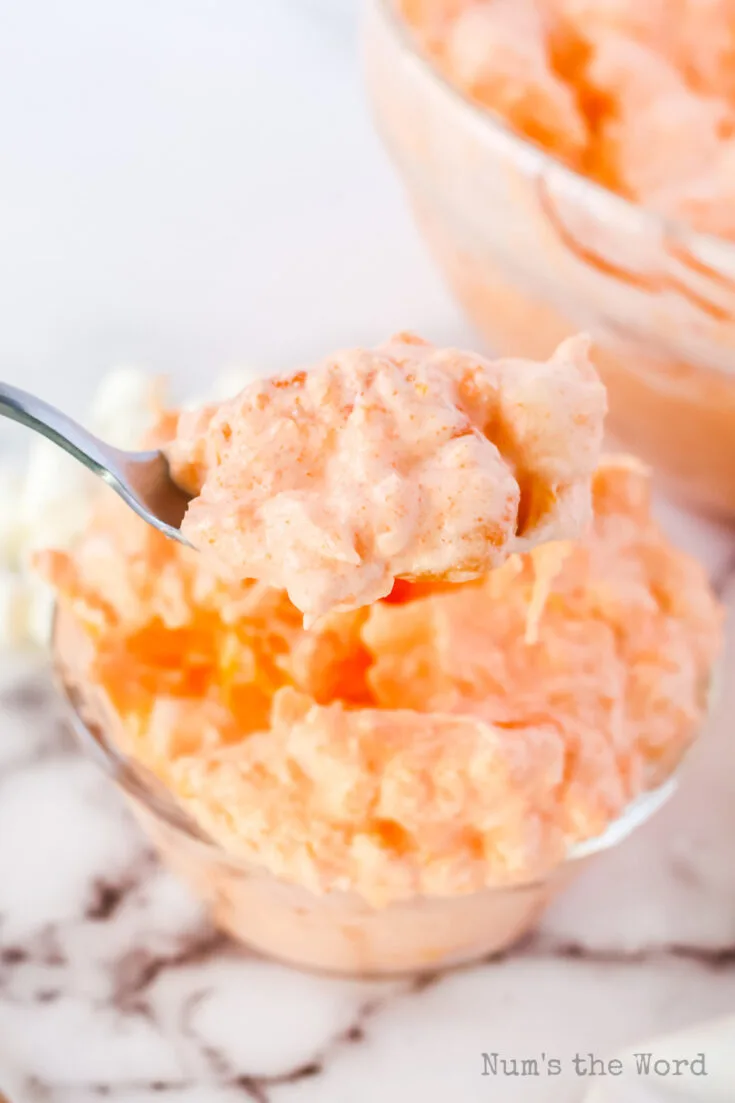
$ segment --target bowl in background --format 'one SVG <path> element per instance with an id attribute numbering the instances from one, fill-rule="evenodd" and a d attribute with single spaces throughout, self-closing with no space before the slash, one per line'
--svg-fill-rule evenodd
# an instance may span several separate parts
<path id="1" fill-rule="evenodd" d="M 510 131 L 497 116 L 469 101 L 425 59 L 391 0 L 368 0 L 363 26 L 366 81 L 377 127 L 406 187 L 417 222 L 452 291 L 494 354 L 545 359 L 562 338 L 583 330 L 595 338 L 595 361 L 609 392 L 609 427 L 618 440 L 660 471 L 672 488 L 702 510 L 735 517 L 735 245 L 694 231 L 629 202 L 567 168 L 537 146 Z"/>

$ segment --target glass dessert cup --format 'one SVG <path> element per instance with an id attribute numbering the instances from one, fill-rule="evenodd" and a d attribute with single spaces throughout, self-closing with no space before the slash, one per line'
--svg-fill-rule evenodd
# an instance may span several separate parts
<path id="1" fill-rule="evenodd" d="M 80 632 L 72 617 L 59 611 L 54 627 L 53 654 L 57 679 L 68 706 L 70 722 L 84 750 L 115 781 L 167 866 L 204 902 L 215 924 L 239 941 L 268 956 L 293 966 L 344 975 L 383 976 L 418 973 L 454 966 L 498 954 L 519 940 L 531 929 L 548 903 L 598 854 L 621 841 L 663 805 L 675 788 L 675 778 L 633 802 L 605 833 L 574 848 L 567 861 L 538 882 L 493 888 L 462 897 L 420 897 L 375 909 L 357 895 L 339 891 L 317 895 L 297 885 L 278 880 L 264 868 L 232 857 L 206 836 L 150 771 L 121 754 L 115 745 L 115 714 L 101 692 L 78 677 Z"/>
<path id="2" fill-rule="evenodd" d="M 628 448 L 635 451 L 667 477 L 670 487 L 704 510 L 735 517 L 735 246 L 661 217 L 619 197 L 565 167 L 536 146 L 510 132 L 494 115 L 468 101 L 420 53 L 391 0 L 369 0 L 364 23 L 365 66 L 368 90 L 379 132 L 403 179 L 416 219 L 456 298 L 495 354 L 536 358 L 547 355 L 562 338 L 583 330 L 591 334 L 597 345 L 595 361 L 609 392 L 611 432 Z"/>

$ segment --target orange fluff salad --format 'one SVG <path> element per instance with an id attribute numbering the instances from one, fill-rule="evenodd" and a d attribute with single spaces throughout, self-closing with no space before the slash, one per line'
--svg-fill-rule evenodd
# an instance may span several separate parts
<path id="1" fill-rule="evenodd" d="M 474 354 L 436 348 L 413 335 L 402 334 L 378 349 L 343 351 L 309 370 L 256 382 L 231 401 L 179 416 L 166 450 L 175 480 L 194 494 L 181 529 L 192 545 L 216 559 L 219 570 L 236 579 L 253 578 L 285 591 L 310 623 L 326 613 L 361 607 L 389 595 L 396 579 L 426 582 L 458 582 L 477 579 L 504 562 L 510 554 L 550 540 L 578 537 L 590 519 L 590 482 L 600 450 L 607 397 L 588 356 L 588 341 L 580 336 L 563 343 L 547 363 L 513 360 L 488 361 Z"/>
<path id="2" fill-rule="evenodd" d="M 638 464 L 622 457 L 596 461 L 600 398 L 581 343 L 565 344 L 548 364 L 494 363 L 402 338 L 373 353 L 348 353 L 307 374 L 258 384 L 215 412 L 163 416 L 158 436 L 205 502 L 193 501 L 191 533 L 222 524 L 221 507 L 232 493 L 264 542 L 270 537 L 262 516 L 272 494 L 298 495 L 303 546 L 282 528 L 281 562 L 258 580 L 238 578 L 218 558 L 165 539 L 105 491 L 93 521 L 72 552 L 44 551 L 38 563 L 89 646 L 75 658 L 78 679 L 102 693 L 115 716 L 119 748 L 154 772 L 224 852 L 316 894 L 347 890 L 375 908 L 420 896 L 458 897 L 490 887 L 531 883 L 559 868 L 575 843 L 598 836 L 639 795 L 668 779 L 700 727 L 720 635 L 720 611 L 700 566 L 670 545 L 651 517 L 648 476 Z M 411 494 L 420 500 L 411 517 L 408 559 L 381 561 L 383 596 L 354 608 L 325 610 L 309 628 L 291 597 L 343 601 L 350 568 L 350 601 L 367 592 L 353 558 L 335 557 L 338 592 L 324 588 L 338 537 L 361 532 L 360 549 L 403 517 L 396 503 L 412 508 Z M 486 551 L 476 535 L 470 502 L 481 490 L 489 504 L 478 531 L 494 534 Z M 521 552 L 517 542 L 535 534 L 570 536 Z M 257 487 L 235 471 L 237 455 L 256 463 Z M 289 464 L 316 472 L 314 500 Z M 289 573 L 302 563 L 315 577 L 303 591 Z M 395 472 L 396 497 L 371 495 L 370 485 L 389 485 Z M 323 559 L 314 559 L 317 532 L 325 533 Z M 432 534 L 430 508 L 443 529 Z"/>
<path id="3" fill-rule="evenodd" d="M 516 131 L 552 153 L 569 166 L 614 191 L 705 232 L 735 239 L 735 2 L 731 0 L 529 0 L 396 0 L 397 7 L 412 29 L 419 44 L 451 82 L 475 102 L 499 115 Z"/>

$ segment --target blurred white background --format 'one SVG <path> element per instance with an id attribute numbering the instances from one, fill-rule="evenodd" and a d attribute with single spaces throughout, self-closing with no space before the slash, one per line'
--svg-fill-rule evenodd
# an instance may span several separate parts
<path id="1" fill-rule="evenodd" d="M 100 374 L 124 362 L 171 374 L 180 392 L 233 364 L 259 362 L 271 367 L 307 361 L 340 345 L 381 340 L 397 328 L 416 327 L 437 340 L 457 338 L 464 330 L 413 230 L 398 184 L 372 130 L 362 93 L 357 34 L 359 0 L 129 0 L 117 4 L 90 0 L 0 0 L 0 378 L 25 386 L 80 414 Z M 15 428 L 4 423 L 1 438 L 10 440 Z"/>

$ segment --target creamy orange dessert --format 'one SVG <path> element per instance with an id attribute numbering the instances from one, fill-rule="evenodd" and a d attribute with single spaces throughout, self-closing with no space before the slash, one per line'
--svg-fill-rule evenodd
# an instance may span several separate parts
<path id="1" fill-rule="evenodd" d="M 501 116 L 515 130 L 540 145 L 573 168 L 629 198 L 686 221 L 697 229 L 728 237 L 735 236 L 735 4 L 730 0 L 535 0 L 395 0 L 422 47 L 447 77 L 474 101 Z"/>
<path id="2" fill-rule="evenodd" d="M 310 624 L 327 613 L 364 607 L 390 594 L 396 580 L 455 583 L 480 578 L 515 553 L 544 542 L 579 537 L 590 519 L 590 482 L 599 454 L 606 400 L 582 337 L 564 342 L 548 362 L 505 360 L 491 362 L 471 353 L 439 349 L 406 333 L 377 349 L 345 351 L 306 371 L 253 383 L 232 401 L 179 415 L 166 450 L 175 480 L 194 495 L 181 528 L 192 545 L 208 555 L 220 573 L 236 580 L 250 578 L 284 591 Z"/>
<path id="3" fill-rule="evenodd" d="M 120 750 L 151 769 L 226 855 L 313 895 L 346 893 L 369 911 L 420 899 L 455 900 L 481 893 L 487 923 L 485 890 L 536 883 L 557 871 L 576 843 L 599 835 L 639 795 L 669 778 L 700 727 L 721 629 L 721 613 L 700 566 L 670 545 L 651 517 L 647 474 L 634 461 L 611 457 L 593 476 L 593 525 L 581 539 L 514 555 L 501 567 L 465 584 L 396 581 L 389 595 L 358 610 L 328 613 L 310 630 L 282 588 L 222 578 L 209 558 L 160 536 L 111 495 L 99 504 L 95 521 L 72 553 L 44 552 L 39 565 L 58 592 L 63 617 L 76 626 L 77 640 L 67 659 L 79 683 L 105 695 Z M 265 932 L 280 913 L 274 899 L 271 921 L 259 907 L 257 921 Z M 294 939 L 307 909 L 288 913 Z M 305 958 L 321 963 L 331 960 L 324 948 Z M 465 916 L 474 940 L 489 942 Z"/>

